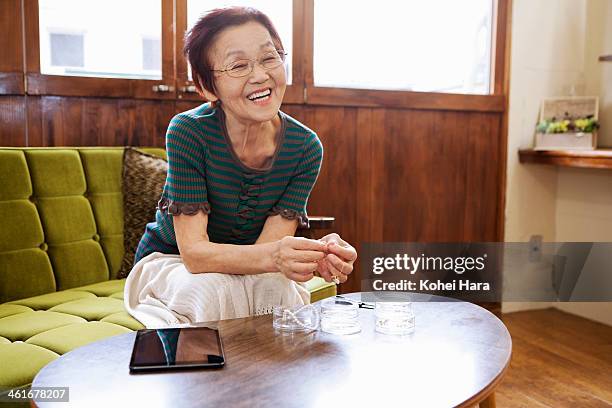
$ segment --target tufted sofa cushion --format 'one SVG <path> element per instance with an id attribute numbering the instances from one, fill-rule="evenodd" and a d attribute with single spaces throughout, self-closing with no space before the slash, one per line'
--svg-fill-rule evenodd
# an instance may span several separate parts
<path id="1" fill-rule="evenodd" d="M 3 367 L 0 371 L 0 387 L 19 387 L 29 384 L 41 368 L 61 355 L 75 348 L 103 338 L 143 328 L 142 324 L 126 313 L 123 304 L 123 291 L 125 280 L 108 280 L 103 282 L 71 289 L 8 302 L 0 305 L 0 357 Z"/>
<path id="2" fill-rule="evenodd" d="M 14 215 L 4 219 L 4 226 L 0 230 L 0 303 L 94 283 L 116 278 L 123 255 L 123 209 L 121 187 L 123 148 L 0 148 L 0 213 Z M 161 157 L 166 156 L 163 149 L 150 148 L 143 150 Z"/>
<path id="3" fill-rule="evenodd" d="M 111 336 L 143 328 L 142 324 L 128 314 L 123 307 L 124 279 L 116 279 L 124 253 L 123 240 L 123 199 L 121 190 L 123 147 L 92 148 L 0 148 L 0 214 L 5 214 L 0 232 L 0 363 L 0 390 L 28 385 L 43 366 L 74 348 Z M 311 300 L 316 301 L 335 294 L 335 285 L 326 283 L 319 277 L 306 284 L 311 293 Z M 157 148 L 143 148 L 147 153 L 165 157 L 165 150 Z"/>
<path id="4" fill-rule="evenodd" d="M 0 304 L 0 359 L 3 367 L 0 371 L 0 389 L 20 387 L 30 384 L 40 369 L 61 355 L 73 349 L 104 338 L 143 328 L 145 327 L 125 311 L 123 304 L 123 291 L 125 279 L 111 280 L 62 291 L 55 292 Z M 327 284 L 319 277 L 305 283 L 313 302 L 336 294 L 335 285 Z"/>

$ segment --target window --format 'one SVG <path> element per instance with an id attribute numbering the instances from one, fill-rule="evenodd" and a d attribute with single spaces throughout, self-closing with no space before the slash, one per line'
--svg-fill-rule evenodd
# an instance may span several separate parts
<path id="1" fill-rule="evenodd" d="M 392 0 L 378 0 L 375 5 L 345 0 L 324 1 L 314 0 L 314 38 L 313 73 L 315 86 L 328 87 L 435 92 L 470 94 L 488 94 L 491 72 L 492 0 L 473 0 L 467 1 L 445 0 L 408 0 L 399 2 Z"/>
<path id="2" fill-rule="evenodd" d="M 507 40 L 510 0 L 407 0 L 403 1 L 381 0 L 373 4 L 342 0 L 110 0 L 103 2 L 75 0 L 28 0 L 22 2 L 24 21 L 39 21 L 25 26 L 25 81 L 11 76 L 11 89 L 24 88 L 24 92 L 34 95 L 95 96 L 126 98 L 201 101 L 183 54 L 184 36 L 202 14 L 213 9 L 230 5 L 249 6 L 259 9 L 269 16 L 279 32 L 288 56 L 285 65 L 289 82 L 284 99 L 286 104 L 386 107 L 504 112 L 505 108 Z"/>
<path id="3" fill-rule="evenodd" d="M 52 66 L 60 66 L 83 67 L 84 54 L 83 51 L 83 34 L 72 34 L 50 33 L 50 41 L 51 63 Z"/>
<path id="4" fill-rule="evenodd" d="M 187 8 L 188 24 L 187 29 L 191 28 L 202 14 L 210 10 L 217 8 L 231 6 L 251 6 L 263 12 L 270 18 L 282 40 L 285 51 L 288 53 L 286 65 L 288 84 L 292 84 L 292 67 L 293 35 L 292 31 L 293 23 L 292 0 L 279 0 L 273 1 L 267 0 L 238 0 L 234 1 L 214 0 L 187 0 Z M 189 70 L 189 77 L 191 80 L 191 73 Z"/>
<path id="5" fill-rule="evenodd" d="M 97 2 L 74 0 L 39 0 L 40 66 L 41 74 L 126 78 L 161 79 L 161 54 L 159 45 L 161 40 L 161 0 L 107 0 L 103 2 Z"/>
<path id="6" fill-rule="evenodd" d="M 142 66 L 143 70 L 161 72 L 161 43 L 159 39 L 155 38 L 142 38 Z"/>

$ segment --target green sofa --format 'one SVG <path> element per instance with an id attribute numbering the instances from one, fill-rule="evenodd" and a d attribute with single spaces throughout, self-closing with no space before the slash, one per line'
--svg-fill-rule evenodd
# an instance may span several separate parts
<path id="1" fill-rule="evenodd" d="M 141 324 L 124 310 L 123 296 L 124 280 L 116 279 L 123 255 L 123 210 L 121 186 L 123 147 L 85 148 L 0 148 L 0 213 L 3 217 L 0 233 L 0 367 L 0 390 L 28 386 L 41 368 L 64 353 L 94 341 L 142 328 Z M 313 302 L 334 295 L 337 287 L 316 278 L 307 283 Z M 160 156 L 165 156 L 164 149 L 142 149 Z"/>

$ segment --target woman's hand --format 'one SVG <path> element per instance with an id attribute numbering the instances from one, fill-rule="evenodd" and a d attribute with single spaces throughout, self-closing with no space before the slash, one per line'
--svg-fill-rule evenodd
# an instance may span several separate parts
<path id="1" fill-rule="evenodd" d="M 326 243 L 321 241 L 308 239 L 299 237 L 287 236 L 277 241 L 278 245 L 273 253 L 273 260 L 278 270 L 282 273 L 289 279 L 299 282 L 305 282 L 313 278 L 314 274 L 317 270 L 319 261 L 323 260 L 326 255 Z"/>
<path id="2" fill-rule="evenodd" d="M 331 233 L 320 239 L 326 246 L 326 257 L 318 262 L 317 271 L 322 278 L 327 282 L 338 281 L 341 283 L 346 282 L 348 276 L 353 270 L 353 265 L 357 257 L 356 249 L 342 239 L 337 233 Z"/>

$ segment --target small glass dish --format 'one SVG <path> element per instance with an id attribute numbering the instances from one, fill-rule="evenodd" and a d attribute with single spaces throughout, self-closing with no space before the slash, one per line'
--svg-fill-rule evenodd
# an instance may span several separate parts
<path id="1" fill-rule="evenodd" d="M 325 300 L 321 302 L 321 330 L 328 333 L 335 334 L 345 335 L 357 333 L 361 331 L 361 326 L 359 318 L 359 306 L 356 302 L 335 298 Z"/>
<path id="2" fill-rule="evenodd" d="M 273 327 L 276 329 L 287 332 L 306 332 L 318 329 L 320 324 L 320 313 L 316 306 L 310 304 L 302 305 L 288 307 L 278 305 L 273 307 Z"/>
<path id="3" fill-rule="evenodd" d="M 415 317 L 412 308 L 412 302 L 376 302 L 375 307 L 376 331 L 384 334 L 399 335 L 407 335 L 413 333 L 415 328 Z"/>

